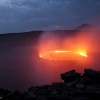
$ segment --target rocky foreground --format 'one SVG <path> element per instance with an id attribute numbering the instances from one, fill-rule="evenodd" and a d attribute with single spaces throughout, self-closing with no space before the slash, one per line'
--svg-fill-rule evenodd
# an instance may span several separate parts
<path id="1" fill-rule="evenodd" d="M 100 100 L 100 71 L 96 71 L 91 69 L 86 69 L 85 68 L 84 73 L 82 76 L 80 73 L 78 73 L 74 70 L 69 71 L 60 75 L 62 80 L 64 80 L 64 82 L 62 83 L 53 83 L 50 85 L 38 86 L 29 88 L 27 92 L 23 92 L 17 91 L 11 92 L 7 90 L 1 89 L 0 90 L 0 99 L 5 100 Z"/>

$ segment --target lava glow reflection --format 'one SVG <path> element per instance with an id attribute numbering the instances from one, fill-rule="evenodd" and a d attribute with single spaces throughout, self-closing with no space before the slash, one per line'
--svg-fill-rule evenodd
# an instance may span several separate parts
<path id="1" fill-rule="evenodd" d="M 51 51 L 43 53 L 44 54 L 39 55 L 40 57 L 41 58 L 51 60 L 79 60 L 85 58 L 87 58 L 87 53 L 85 52 L 78 52 L 74 51 L 60 50 L 53 50 L 55 51 Z"/>

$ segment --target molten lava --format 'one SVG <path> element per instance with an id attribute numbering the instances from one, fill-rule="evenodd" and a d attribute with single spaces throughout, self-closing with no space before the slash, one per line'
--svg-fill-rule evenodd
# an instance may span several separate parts
<path id="1" fill-rule="evenodd" d="M 40 54 L 40 58 L 51 60 L 80 60 L 86 58 L 87 58 L 87 53 L 85 52 L 79 52 L 73 51 L 59 50 L 56 50 L 52 51 L 46 52 L 42 54 Z"/>

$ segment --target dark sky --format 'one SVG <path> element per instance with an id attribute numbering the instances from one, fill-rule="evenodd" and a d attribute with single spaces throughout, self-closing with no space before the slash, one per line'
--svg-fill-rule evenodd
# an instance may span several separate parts
<path id="1" fill-rule="evenodd" d="M 91 18 L 95 17 L 96 16 L 100 15 L 100 0 L 0 0 L 0 33 L 17 32 L 28 31 L 40 29 L 44 29 L 56 26 L 67 27 L 65 28 L 70 29 L 84 23 L 85 22 Z"/>

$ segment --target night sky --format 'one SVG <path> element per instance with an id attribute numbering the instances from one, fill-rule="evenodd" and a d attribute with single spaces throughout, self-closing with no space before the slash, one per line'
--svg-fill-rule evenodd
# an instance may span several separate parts
<path id="1" fill-rule="evenodd" d="M 92 20 L 92 18 L 95 18 L 99 16 L 100 14 L 100 0 L 0 0 L 0 33 L 17 32 L 29 31 L 41 29 L 45 29 L 57 26 L 66 27 L 66 29 L 71 29 L 86 22 L 90 20 Z"/>

